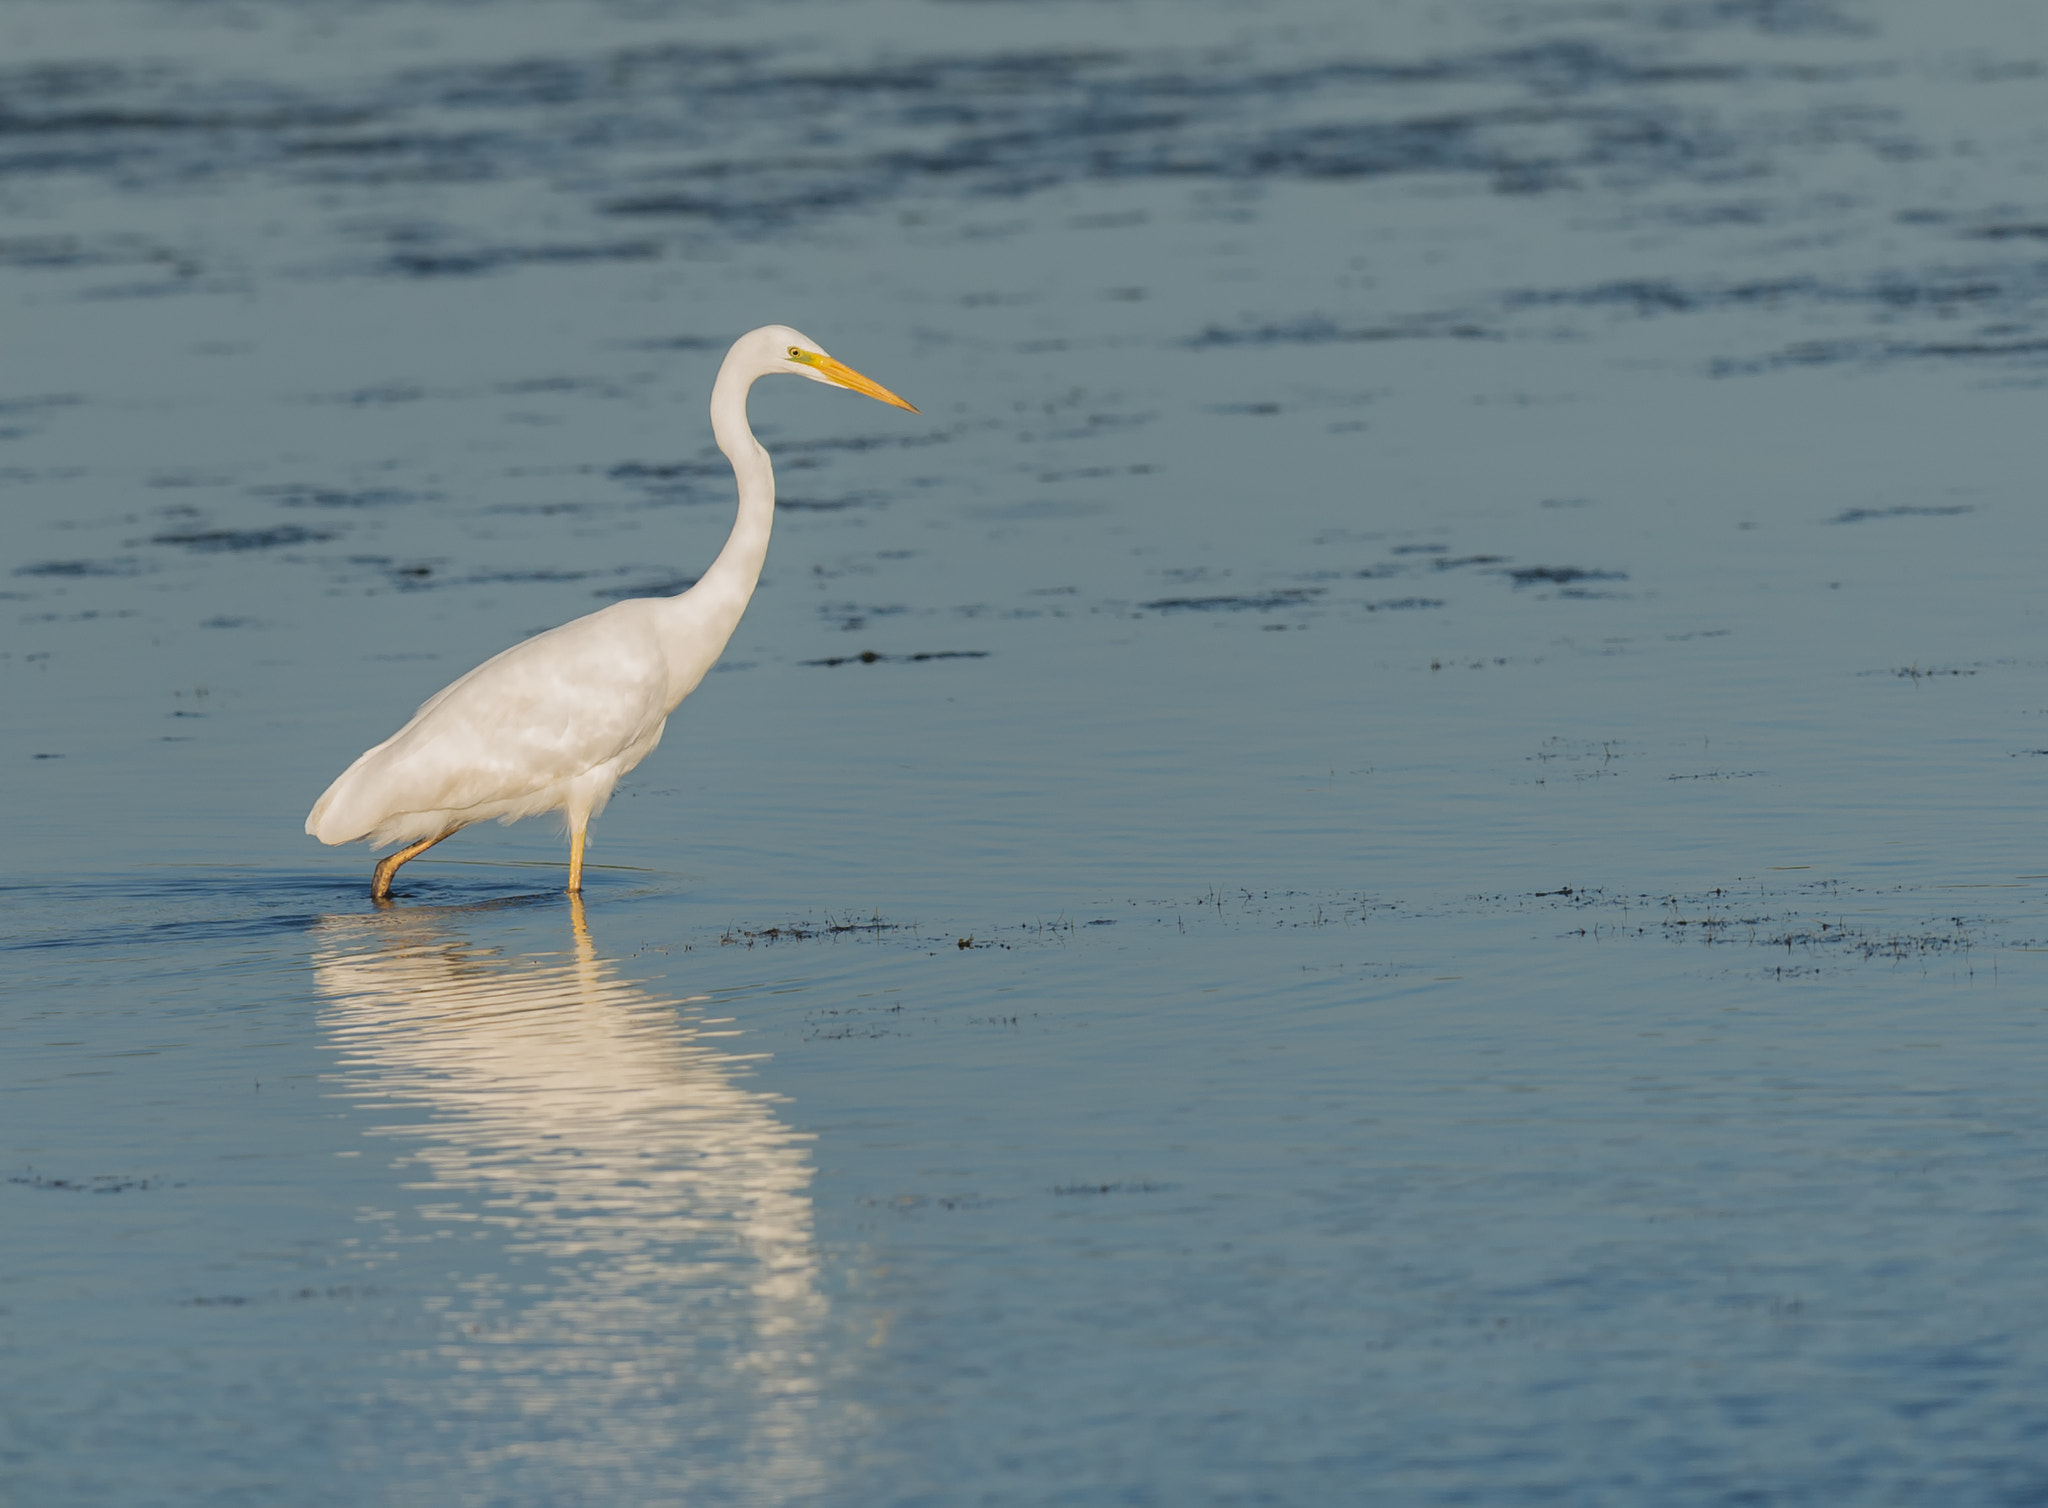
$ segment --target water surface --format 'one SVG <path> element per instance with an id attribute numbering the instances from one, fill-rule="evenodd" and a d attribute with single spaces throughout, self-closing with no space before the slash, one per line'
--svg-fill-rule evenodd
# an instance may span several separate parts
<path id="1" fill-rule="evenodd" d="M 2038 413 L 2048 338 L 2037 110 L 2048 40 L 2026 4 L 1107 4 L 23 4 L 0 15 L 0 579 L 10 865 L 0 1011 L 0 1484 L 21 1503 L 2021 1502 L 2040 1496 L 2043 900 Z M 734 333 L 789 321 L 924 410 L 766 383 L 752 410 L 783 487 L 767 576 L 728 654 L 594 830 L 586 903 L 560 896 L 564 842 L 543 823 L 470 831 L 407 868 L 393 909 L 367 902 L 368 855 L 314 846 L 302 815 L 331 776 L 447 680 L 519 637 L 625 596 L 679 590 L 716 553 L 732 503 L 702 405 Z"/>

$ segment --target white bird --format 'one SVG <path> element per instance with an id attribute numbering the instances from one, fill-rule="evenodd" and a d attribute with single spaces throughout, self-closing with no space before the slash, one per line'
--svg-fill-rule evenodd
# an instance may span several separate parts
<path id="1" fill-rule="evenodd" d="M 617 781 L 657 747 L 669 715 L 719 660 L 756 587 L 768 546 L 775 504 L 772 464 L 747 422 L 746 401 L 753 382 L 766 375 L 795 375 L 859 392 L 914 413 L 913 405 L 839 362 L 794 329 L 777 325 L 753 330 L 734 343 L 717 374 L 710 406 L 714 440 L 733 466 L 738 486 L 737 520 L 717 560 L 694 586 L 675 597 L 626 600 L 548 631 L 496 655 L 429 698 L 399 732 L 361 755 L 319 798 L 306 820 L 306 831 L 328 845 L 359 841 L 405 845 L 375 865 L 372 898 L 385 900 L 398 867 L 467 825 L 493 817 L 503 822 L 563 810 L 571 840 L 568 890 L 579 893 L 587 825 L 606 803 Z"/>

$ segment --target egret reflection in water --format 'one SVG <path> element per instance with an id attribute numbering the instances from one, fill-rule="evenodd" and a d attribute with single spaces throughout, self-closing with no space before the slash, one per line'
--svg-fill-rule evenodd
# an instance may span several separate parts
<path id="1" fill-rule="evenodd" d="M 380 1232 L 371 1264 L 420 1271 L 405 1245 L 431 1240 L 446 1258 L 445 1291 L 425 1293 L 425 1328 L 394 1369 L 402 1402 L 412 1390 L 455 1430 L 449 1464 L 512 1466 L 531 1485 L 574 1479 L 573 1501 L 639 1501 L 640 1490 L 800 1498 L 818 1484 L 827 1428 L 821 1390 L 824 1299 L 814 1247 L 808 1138 L 782 1123 L 773 1096 L 744 1087 L 745 1059 L 724 1050 L 701 1001 L 667 997 L 626 979 L 597 950 L 574 901 L 569 952 L 517 956 L 472 941 L 474 911 L 393 911 L 323 920 L 315 938 L 315 975 L 344 1093 L 380 1119 L 371 1133 L 403 1145 L 416 1207 L 365 1215 Z"/>

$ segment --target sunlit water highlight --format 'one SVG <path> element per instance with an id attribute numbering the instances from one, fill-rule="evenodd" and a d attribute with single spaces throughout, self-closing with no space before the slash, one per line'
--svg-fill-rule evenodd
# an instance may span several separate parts
<path id="1" fill-rule="evenodd" d="M 816 1492 L 823 1475 L 817 1347 L 825 1302 L 818 1288 L 805 1139 L 779 1122 L 771 1099 L 734 1082 L 745 1065 L 712 1045 L 729 1036 L 692 1006 L 637 989 L 597 955 L 578 907 L 571 959 L 502 959 L 481 952 L 428 911 L 331 920 L 318 929 L 312 974 L 339 1063 L 336 1091 L 390 1121 L 372 1128 L 409 1148 L 396 1164 L 413 1206 L 407 1217 L 378 1211 L 372 1246 L 476 1234 L 505 1265 L 501 1272 L 468 1271 L 430 1306 L 431 1344 L 397 1362 L 413 1379 L 400 1398 L 459 1437 L 464 1464 L 489 1476 L 506 1468 L 567 1498 L 603 1499 L 657 1482 L 687 1499 L 712 1483 L 772 1497 Z M 485 1496 L 451 1485 L 449 1501 Z M 392 1258 L 380 1253 L 365 1263 L 372 1274 Z"/>

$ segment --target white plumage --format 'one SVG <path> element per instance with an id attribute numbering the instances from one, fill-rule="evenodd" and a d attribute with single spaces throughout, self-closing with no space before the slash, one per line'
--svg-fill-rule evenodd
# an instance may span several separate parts
<path id="1" fill-rule="evenodd" d="M 398 866 L 466 825 L 494 818 L 506 823 L 559 809 L 565 813 L 572 842 L 569 889 L 579 891 L 586 826 L 603 808 L 617 781 L 656 748 L 670 713 L 699 683 L 722 654 L 757 584 L 772 527 L 774 500 L 773 466 L 746 421 L 746 399 L 753 382 L 766 375 L 797 375 L 860 392 L 914 412 L 912 405 L 842 364 L 788 326 L 767 326 L 739 338 L 721 366 L 710 403 L 714 437 L 734 468 L 740 498 L 734 529 L 717 559 L 696 585 L 676 597 L 624 601 L 508 648 L 433 695 L 398 733 L 361 755 L 322 795 L 307 818 L 306 831 L 324 843 L 405 844 L 377 865 L 372 895 L 383 900 Z"/>

